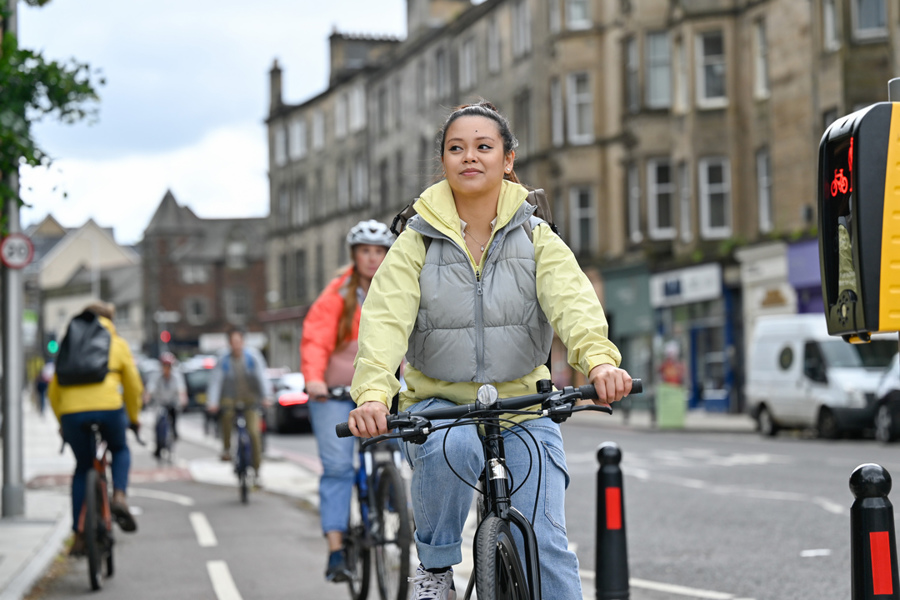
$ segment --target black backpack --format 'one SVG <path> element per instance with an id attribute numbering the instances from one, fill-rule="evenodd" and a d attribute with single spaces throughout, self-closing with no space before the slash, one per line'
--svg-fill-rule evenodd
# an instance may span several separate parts
<path id="1" fill-rule="evenodd" d="M 111 343 L 111 334 L 101 323 L 96 314 L 90 311 L 85 311 L 72 319 L 68 326 L 65 336 L 62 341 L 56 363 L 56 373 L 59 384 L 65 386 L 99 383 L 103 382 L 109 371 L 109 358 Z"/>

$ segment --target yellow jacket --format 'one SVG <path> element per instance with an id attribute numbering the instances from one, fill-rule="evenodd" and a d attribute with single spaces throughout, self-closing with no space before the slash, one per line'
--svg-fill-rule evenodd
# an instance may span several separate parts
<path id="1" fill-rule="evenodd" d="M 119 409 L 124 405 L 130 421 L 137 424 L 141 405 L 143 386 L 142 381 L 127 343 L 118 335 L 112 322 L 104 317 L 98 317 L 101 324 L 109 331 L 111 336 L 109 362 L 109 372 L 103 382 L 92 384 L 65 386 L 59 384 L 55 374 L 48 387 L 48 396 L 52 408 L 58 419 L 64 414 Z"/>
<path id="2" fill-rule="evenodd" d="M 407 350 L 407 343 L 418 313 L 420 294 L 418 279 L 425 258 L 426 248 L 422 235 L 407 228 L 394 243 L 372 281 L 361 314 L 359 345 L 351 394 L 357 404 L 369 401 L 380 401 L 389 406 L 391 397 L 401 389 L 395 372 Z M 536 289 L 539 303 L 554 329 L 568 349 L 568 362 L 585 376 L 598 364 L 620 365 L 621 357 L 617 349 L 607 338 L 608 324 L 594 289 L 569 248 L 546 224 L 533 229 L 536 266 Z M 427 189 L 415 203 L 416 212 L 430 224 L 452 239 L 468 253 L 473 271 L 479 272 L 488 253 L 483 253 L 482 264 L 476 264 L 463 241 L 460 221 L 449 185 L 443 181 Z M 434 396 L 462 404 L 472 403 L 481 384 L 473 382 L 447 382 L 430 378 L 408 364 L 404 376 L 408 389 L 401 394 L 400 411 L 417 402 Z M 496 230 L 508 223 L 529 193 L 523 186 L 504 181 L 498 204 Z M 546 366 L 542 365 L 521 379 L 496 384 L 501 398 L 534 393 L 537 380 L 550 378 Z"/>

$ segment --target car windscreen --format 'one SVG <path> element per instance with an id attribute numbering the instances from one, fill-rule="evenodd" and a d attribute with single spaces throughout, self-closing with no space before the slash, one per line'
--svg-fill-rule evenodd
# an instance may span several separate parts
<path id="1" fill-rule="evenodd" d="M 823 355 L 828 366 L 834 368 L 887 368 L 897 350 L 897 341 L 875 340 L 867 344 L 850 344 L 840 340 L 830 340 L 819 343 Z"/>
<path id="2" fill-rule="evenodd" d="M 210 376 L 211 370 L 204 369 L 202 370 L 192 371 L 185 374 L 185 381 L 188 388 L 192 391 L 204 391 L 208 384 Z"/>

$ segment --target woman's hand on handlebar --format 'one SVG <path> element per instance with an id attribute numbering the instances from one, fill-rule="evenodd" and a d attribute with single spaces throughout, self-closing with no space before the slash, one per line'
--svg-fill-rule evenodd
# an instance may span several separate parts
<path id="1" fill-rule="evenodd" d="M 632 379 L 628 372 L 611 364 L 602 364 L 593 368 L 589 374 L 589 382 L 594 385 L 599 399 L 593 401 L 594 404 L 605 406 L 609 406 L 611 402 L 619 401 L 630 393 L 632 388 Z"/>
<path id="2" fill-rule="evenodd" d="M 306 381 L 306 390 L 308 395 L 311 400 L 322 402 L 328 400 L 329 394 L 329 390 L 327 384 L 323 381 Z"/>
<path id="3" fill-rule="evenodd" d="M 388 407 L 380 401 L 368 401 L 360 405 L 349 413 L 348 423 L 349 427 L 354 436 L 364 438 L 369 438 L 388 433 L 387 424 L 387 417 L 390 413 Z"/>

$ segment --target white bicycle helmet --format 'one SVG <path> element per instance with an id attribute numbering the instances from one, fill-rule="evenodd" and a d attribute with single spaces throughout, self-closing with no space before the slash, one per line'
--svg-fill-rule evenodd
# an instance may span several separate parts
<path id="1" fill-rule="evenodd" d="M 362 244 L 378 245 L 390 248 L 394 240 L 394 236 L 386 225 L 375 220 L 362 221 L 352 227 L 346 238 L 347 243 L 351 248 L 357 245 Z"/>

